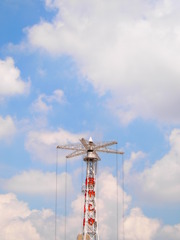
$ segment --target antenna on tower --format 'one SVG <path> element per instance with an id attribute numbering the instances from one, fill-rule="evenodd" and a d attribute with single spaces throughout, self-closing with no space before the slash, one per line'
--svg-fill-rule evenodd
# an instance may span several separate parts
<path id="1" fill-rule="evenodd" d="M 91 137 L 87 140 L 83 138 L 80 139 L 81 144 L 67 145 L 58 145 L 56 149 L 60 149 L 73 150 L 73 152 L 66 156 L 66 158 L 70 158 L 82 155 L 85 155 L 84 160 L 86 163 L 86 176 L 84 192 L 84 208 L 83 229 L 83 233 L 80 235 L 78 235 L 78 239 L 84 240 L 88 239 L 93 240 L 99 240 L 98 229 L 97 215 L 96 204 L 96 171 L 97 161 L 101 160 L 97 152 L 109 153 L 120 154 L 124 154 L 124 152 L 108 148 L 108 147 L 117 143 L 116 141 L 102 142 L 98 143 L 94 143 Z"/>

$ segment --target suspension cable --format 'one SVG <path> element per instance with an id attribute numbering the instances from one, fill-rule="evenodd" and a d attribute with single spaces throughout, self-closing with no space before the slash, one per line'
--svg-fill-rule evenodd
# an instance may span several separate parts
<path id="1" fill-rule="evenodd" d="M 125 213 L 124 206 L 124 181 L 125 183 L 124 176 L 124 154 L 122 154 L 122 193 L 123 191 L 122 198 L 122 203 L 123 207 L 122 212 L 122 230 L 123 238 L 122 239 L 124 240 L 125 238 L 124 234 L 125 236 L 124 225 L 124 217 Z"/>
<path id="2" fill-rule="evenodd" d="M 119 231 L 118 227 L 119 223 L 119 213 L 118 215 L 119 211 L 119 207 L 118 202 L 119 202 L 119 198 L 118 194 L 119 196 L 118 187 L 118 154 L 116 154 L 116 176 L 117 180 L 116 178 L 117 188 L 117 240 L 119 239 Z M 118 144 L 116 144 L 116 152 L 118 148 Z"/>
<path id="3" fill-rule="evenodd" d="M 58 172 L 58 148 L 56 151 L 56 176 L 55 180 L 56 178 L 55 183 L 55 230 L 54 228 L 55 232 L 55 240 L 56 240 L 57 236 L 57 199 L 58 201 L 57 196 L 58 180 L 57 182 L 58 178 L 57 180 Z"/>
<path id="4" fill-rule="evenodd" d="M 64 239 L 66 240 L 66 226 L 67 222 L 66 224 L 67 210 L 67 159 L 66 157 L 65 171 L 65 225 L 64 223 L 65 229 L 64 230 L 65 238 Z"/>

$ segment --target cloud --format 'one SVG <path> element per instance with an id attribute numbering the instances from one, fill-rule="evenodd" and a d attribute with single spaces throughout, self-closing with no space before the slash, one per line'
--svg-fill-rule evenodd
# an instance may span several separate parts
<path id="1" fill-rule="evenodd" d="M 130 171 L 131 171 L 134 166 L 135 163 L 140 160 L 144 158 L 145 157 L 145 153 L 144 153 L 141 151 L 137 152 L 132 152 L 130 158 L 131 159 L 126 160 L 124 163 L 124 174 L 127 175 L 128 175 Z"/>
<path id="2" fill-rule="evenodd" d="M 56 102 L 60 104 L 64 103 L 65 99 L 64 101 L 64 94 L 62 90 L 58 89 L 54 91 L 52 95 L 49 96 L 45 94 L 41 94 L 38 98 L 32 105 L 32 110 L 39 113 L 39 112 L 42 113 L 48 113 L 51 109 L 52 111 L 52 103 Z"/>
<path id="3" fill-rule="evenodd" d="M 2 179 L 0 180 L 1 186 L 1 188 L 9 192 L 13 192 L 17 194 L 36 195 L 52 197 L 53 194 L 53 197 L 56 190 L 56 174 L 53 172 L 45 172 L 34 170 L 30 170 L 32 171 L 25 171 L 20 174 L 18 174 L 9 179 Z M 62 173 L 57 175 L 57 179 L 58 183 L 60 183 L 58 187 L 58 193 L 59 195 L 63 195 L 65 191 L 64 186 L 65 188 L 65 173 Z M 72 184 L 72 180 L 71 176 L 67 173 L 67 183 L 68 189 L 71 193 L 73 189 Z"/>
<path id="4" fill-rule="evenodd" d="M 59 128 L 58 131 L 48 131 L 44 130 L 40 131 L 30 131 L 28 134 L 26 141 L 25 146 L 28 152 L 32 155 L 33 159 L 38 160 L 39 160 L 46 163 L 51 164 L 55 163 L 56 159 L 56 149 L 57 145 L 72 144 L 77 143 L 77 139 L 84 137 L 86 138 L 88 134 L 86 133 L 80 133 L 74 134 L 64 130 L 64 129 Z M 59 158 L 60 162 L 58 163 L 64 163 L 65 159 L 65 155 L 67 155 L 67 150 L 66 152 L 62 150 L 59 154 Z"/>
<path id="5" fill-rule="evenodd" d="M 0 238 L 4 240 L 14 240 L 18 238 L 18 239 L 27 240 L 33 239 L 34 240 L 40 240 L 40 237 L 35 228 L 30 221 L 27 220 L 27 219 L 31 212 L 28 207 L 26 203 L 18 201 L 15 195 L 13 194 L 8 194 L 4 195 L 0 195 L 0 208 L 1 212 L 0 219 L 0 230 L 1 228 L 0 234 Z"/>
<path id="6" fill-rule="evenodd" d="M 55 216 L 53 211 L 49 209 L 44 209 L 40 210 L 34 209 L 30 210 L 27 203 L 18 200 L 14 194 L 10 193 L 8 194 L 0 195 L 0 209 L 1 213 L 0 218 L 0 238 L 4 240 L 13 240 L 17 239 L 28 240 L 32 239 L 35 240 L 53 240 L 54 238 Z M 139 207 L 130 209 L 131 197 L 125 193 L 125 205 L 126 215 L 124 220 L 125 240 L 155 240 L 164 239 L 166 240 L 179 239 L 180 235 L 180 229 L 179 224 L 172 226 L 168 225 L 164 225 L 157 219 L 147 218 Z M 103 240 L 116 239 L 116 195 L 117 185 L 116 178 L 108 171 L 104 171 L 99 175 L 98 182 L 98 186 L 99 192 L 96 192 L 97 196 L 97 200 L 99 231 L 100 236 Z M 83 195 L 78 195 L 75 200 L 72 201 L 71 206 L 71 210 L 68 209 L 66 220 L 67 239 L 72 240 L 77 237 L 78 233 L 81 233 L 82 223 L 83 202 L 84 200 Z M 57 218 L 57 240 L 64 239 L 65 223 L 65 217 L 62 213 L 58 213 Z M 121 216 L 122 210 L 122 189 L 120 185 L 118 185 L 119 191 L 119 236 L 122 237 L 122 220 Z"/>
<path id="7" fill-rule="evenodd" d="M 105 240 L 116 239 L 116 225 L 117 217 L 116 213 L 117 209 L 117 184 L 116 177 L 114 177 L 110 171 L 102 171 L 97 180 L 98 187 L 96 194 L 97 200 L 96 204 L 97 208 L 98 225 L 100 237 Z M 124 220 L 125 240 L 135 240 L 133 239 L 142 240 L 150 240 L 154 238 L 158 239 L 158 233 L 162 234 L 165 232 L 164 229 L 170 229 L 169 234 L 167 239 L 171 240 L 175 233 L 179 234 L 176 226 L 162 225 L 158 219 L 149 218 L 143 214 L 142 210 L 138 208 L 130 209 L 131 201 L 131 197 L 124 191 L 124 208 L 126 216 Z M 82 195 L 78 195 L 76 199 L 71 203 L 71 214 L 67 215 L 66 224 L 67 222 L 67 239 L 75 239 L 78 233 L 81 233 L 82 221 L 82 217 L 84 198 Z M 119 212 L 119 236 L 122 236 L 122 196 L 123 191 L 120 185 L 118 183 L 119 200 L 118 204 Z M 62 226 L 64 222 L 63 216 L 58 219 L 58 220 L 62 227 L 59 231 L 59 236 L 62 240 L 64 236 L 64 226 Z M 131 212 L 128 214 L 129 210 Z"/>
<path id="8" fill-rule="evenodd" d="M 3 118 L 0 115 L 0 140 L 6 141 L 9 142 L 12 138 L 16 132 L 16 128 L 15 124 L 13 120 L 10 116 L 5 116 L 7 117 Z"/>
<path id="9" fill-rule="evenodd" d="M 171 226 L 167 225 L 168 226 L 162 226 L 164 227 L 160 228 L 156 235 L 153 239 L 153 240 L 157 240 L 161 239 L 165 240 L 169 240 L 173 239 L 174 240 L 178 240 L 180 237 L 180 224 L 176 224 L 178 225 Z"/>
<path id="10" fill-rule="evenodd" d="M 14 60 L 10 57 L 9 57 L 4 60 L 1 60 L 0 58 L 0 97 L 3 98 L 7 96 L 11 96 L 19 94 L 23 94 L 28 92 L 30 87 L 30 82 L 25 82 L 21 79 L 20 75 L 20 71 L 14 64 Z"/>
<path id="11" fill-rule="evenodd" d="M 40 48 L 54 55 L 59 56 L 66 54 L 76 60 L 76 62 L 82 74 L 87 80 L 91 82 L 99 94 L 103 94 L 108 91 L 111 92 L 112 98 L 108 100 L 107 104 L 112 112 L 117 115 L 119 119 L 123 124 L 127 124 L 136 118 L 141 117 L 147 119 L 154 119 L 168 123 L 179 123 L 180 119 L 180 113 L 178 110 L 180 99 L 180 82 L 179 84 L 180 72 L 179 64 L 180 58 L 180 31 L 178 22 L 180 21 L 179 11 L 180 5 L 177 0 L 148 1 L 140 0 L 133 2 L 129 0 L 123 1 L 118 0 L 98 2 L 94 0 L 85 2 L 81 0 L 76 1 L 50 0 L 46 0 L 46 6 L 50 8 L 55 8 L 59 10 L 51 22 L 43 21 L 27 29 L 27 34 L 28 42 L 35 48 Z"/>
<path id="12" fill-rule="evenodd" d="M 99 232 L 102 239 L 116 239 L 116 235 L 117 209 L 117 188 L 118 186 L 118 208 L 119 224 L 119 230 L 122 230 L 122 219 L 123 209 L 122 202 L 123 190 L 120 185 L 117 186 L 117 179 L 111 173 L 107 171 L 103 171 L 100 175 L 97 181 L 98 186 L 97 195 L 97 202 L 99 226 Z M 124 192 L 124 210 L 127 211 L 131 202 L 131 197 Z"/>
<path id="13" fill-rule="evenodd" d="M 141 240 L 139 239 L 147 240 L 151 240 L 155 235 L 160 226 L 160 222 L 156 219 L 151 219 L 145 216 L 139 208 L 132 208 L 130 214 L 125 220 L 124 225 L 125 236 L 125 240 Z"/>
<path id="14" fill-rule="evenodd" d="M 180 134 L 180 129 L 174 129 L 171 133 L 169 138 L 169 142 L 171 147 L 168 153 L 159 160 L 154 163 L 151 167 L 145 168 L 143 172 L 135 174 L 130 179 L 130 184 L 136 195 L 140 197 L 146 202 L 153 204 L 158 204 L 162 205 L 171 203 L 175 204 L 179 204 L 180 198 L 179 191 L 180 193 Z"/>

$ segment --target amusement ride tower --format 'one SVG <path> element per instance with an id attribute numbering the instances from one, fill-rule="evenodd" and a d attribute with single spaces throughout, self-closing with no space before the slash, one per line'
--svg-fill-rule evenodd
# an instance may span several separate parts
<path id="1" fill-rule="evenodd" d="M 69 145 L 61 145 L 57 146 L 58 149 L 62 149 L 73 150 L 72 154 L 67 155 L 66 158 L 70 158 L 81 155 L 85 155 L 84 160 L 86 163 L 86 171 L 85 188 L 83 189 L 84 195 L 84 208 L 83 229 L 83 233 L 80 235 L 78 235 L 78 240 L 99 240 L 98 227 L 97 219 L 96 196 L 96 181 L 97 163 L 100 159 L 100 158 L 97 153 L 98 152 L 108 153 L 123 154 L 123 152 L 107 148 L 107 147 L 118 143 L 115 141 L 108 142 L 94 143 L 91 137 L 90 137 L 89 141 L 85 140 L 84 138 L 80 139 L 81 144 Z"/>

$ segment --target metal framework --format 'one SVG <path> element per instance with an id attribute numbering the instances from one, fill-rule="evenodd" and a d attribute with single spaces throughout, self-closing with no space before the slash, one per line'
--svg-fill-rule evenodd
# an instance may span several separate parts
<path id="1" fill-rule="evenodd" d="M 62 149 L 73 150 L 73 152 L 65 157 L 70 158 L 81 155 L 85 155 L 84 160 L 86 163 L 86 176 L 85 183 L 83 191 L 84 195 L 84 208 L 83 229 L 83 234 L 78 236 L 78 239 L 85 240 L 87 239 L 92 240 L 99 240 L 98 227 L 97 219 L 96 198 L 96 181 L 97 163 L 100 159 L 100 158 L 97 153 L 98 152 L 108 153 L 123 154 L 124 152 L 111 149 L 107 148 L 107 147 L 118 143 L 115 141 L 96 143 L 94 143 L 91 137 L 90 137 L 89 141 L 84 139 L 85 138 L 80 139 L 81 144 L 67 145 L 61 145 L 57 146 L 58 149 Z"/>

